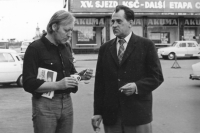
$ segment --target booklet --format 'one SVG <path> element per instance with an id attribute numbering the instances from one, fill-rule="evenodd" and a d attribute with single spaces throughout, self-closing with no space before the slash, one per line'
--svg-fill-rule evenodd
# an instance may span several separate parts
<path id="1" fill-rule="evenodd" d="M 57 72 L 47 69 L 43 68 L 38 68 L 38 72 L 37 79 L 43 80 L 47 82 L 55 82 L 57 77 Z M 54 91 L 50 91 L 50 92 L 43 93 L 42 96 L 47 98 L 52 99 L 54 95 Z"/>

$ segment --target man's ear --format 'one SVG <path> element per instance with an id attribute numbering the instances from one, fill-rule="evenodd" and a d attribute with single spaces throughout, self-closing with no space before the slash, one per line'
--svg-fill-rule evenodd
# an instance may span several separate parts
<path id="1" fill-rule="evenodd" d="M 57 28 L 57 24 L 53 23 L 55 24 L 52 24 L 52 29 L 53 31 L 57 31 L 58 27 Z"/>
<path id="2" fill-rule="evenodd" d="M 133 20 L 129 20 L 130 25 L 130 29 L 132 27 L 134 23 L 133 24 L 134 21 Z"/>

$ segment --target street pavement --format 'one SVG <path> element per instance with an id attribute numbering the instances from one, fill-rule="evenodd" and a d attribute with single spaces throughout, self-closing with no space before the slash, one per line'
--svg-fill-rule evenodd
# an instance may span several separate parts
<path id="1" fill-rule="evenodd" d="M 177 61 L 181 68 L 171 68 L 175 61 L 160 59 L 162 67 L 165 80 L 161 86 L 153 92 L 153 115 L 154 121 L 152 122 L 153 128 L 153 133 L 200 133 L 200 125 L 199 127 L 200 119 L 200 96 L 200 84 L 199 80 L 190 80 L 188 75 L 192 73 L 191 65 L 200 61 L 199 59 L 180 59 Z M 23 88 L 20 88 L 13 85 L 5 87 L 0 85 L 0 133 L 33 133 L 33 127 L 31 117 L 31 95 L 23 90 Z M 93 102 L 94 80 L 94 76 L 87 85 L 82 80 L 79 85 L 79 91 L 75 94 L 71 94 L 73 103 L 74 113 L 74 133 L 95 133 L 92 129 L 91 122 L 91 118 L 93 114 Z M 74 54 L 77 61 L 74 65 L 78 71 L 88 68 L 93 68 L 95 72 L 97 57 L 99 56 L 96 54 Z M 102 123 L 100 133 L 104 133 Z"/>
<path id="2" fill-rule="evenodd" d="M 98 57 L 98 54 L 74 54 L 74 58 L 76 59 L 76 62 L 81 61 L 85 61 L 86 64 L 87 62 L 88 61 L 97 61 Z M 75 66 L 77 71 L 79 72 L 84 69 L 90 68 L 93 69 L 93 78 L 95 76 L 96 70 L 96 65 L 92 66 L 94 67 L 89 66 L 85 68 L 76 67 L 76 64 L 78 63 L 74 63 Z"/>
<path id="3" fill-rule="evenodd" d="M 98 56 L 98 54 L 74 54 L 75 59 L 78 61 L 88 61 L 97 60 Z"/>

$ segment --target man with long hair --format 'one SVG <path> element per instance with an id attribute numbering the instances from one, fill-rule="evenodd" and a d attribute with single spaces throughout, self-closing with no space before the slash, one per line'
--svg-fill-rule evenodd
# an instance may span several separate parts
<path id="1" fill-rule="evenodd" d="M 78 73 L 77 72 L 72 62 L 72 55 L 70 49 L 70 47 L 65 44 L 71 36 L 74 25 L 75 20 L 74 16 L 70 13 L 63 10 L 60 10 L 53 15 L 50 20 L 47 26 L 47 34 L 43 36 L 39 39 L 30 44 L 26 51 L 24 59 L 23 72 L 23 84 L 25 91 L 26 91 L 32 94 L 32 117 L 34 129 L 34 133 L 72 133 L 73 123 L 73 113 L 72 102 L 71 98 L 70 93 L 76 93 L 78 89 L 78 82 L 73 78 L 69 76 L 72 74 Z M 38 69 L 39 67 L 51 70 L 57 72 L 57 77 L 56 82 L 46 82 L 42 80 L 36 78 L 38 73 Z M 79 74 L 83 80 L 89 80 L 92 76 L 92 71 L 88 70 L 89 71 L 79 73 Z M 54 95 L 52 99 L 49 99 L 42 96 L 42 94 L 50 91 L 54 91 Z"/>

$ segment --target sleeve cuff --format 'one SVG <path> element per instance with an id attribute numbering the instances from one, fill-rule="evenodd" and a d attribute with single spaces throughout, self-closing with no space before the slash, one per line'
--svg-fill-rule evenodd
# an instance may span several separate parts
<path id="1" fill-rule="evenodd" d="M 135 85 L 136 87 L 135 94 L 138 94 L 138 91 L 136 83 Z"/>

